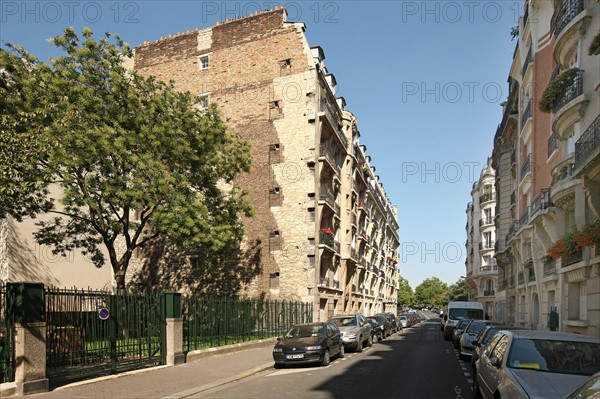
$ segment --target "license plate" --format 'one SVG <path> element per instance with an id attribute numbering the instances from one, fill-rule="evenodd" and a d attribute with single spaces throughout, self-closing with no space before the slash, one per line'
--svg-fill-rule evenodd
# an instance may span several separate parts
<path id="1" fill-rule="evenodd" d="M 286 358 L 289 359 L 299 359 L 304 357 L 304 355 L 302 354 L 294 354 L 290 355 L 286 355 Z"/>

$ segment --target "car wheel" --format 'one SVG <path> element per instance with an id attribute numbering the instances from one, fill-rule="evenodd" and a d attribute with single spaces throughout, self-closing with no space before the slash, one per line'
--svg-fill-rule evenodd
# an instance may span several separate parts
<path id="1" fill-rule="evenodd" d="M 371 335 L 369 335 L 367 342 L 367 346 L 370 347 L 374 346 L 373 345 L 373 339 Z"/>
<path id="2" fill-rule="evenodd" d="M 339 358 L 344 358 L 345 354 L 345 347 L 342 345 L 341 345 L 339 354 L 338 355 Z"/>
<path id="3" fill-rule="evenodd" d="M 330 354 L 329 350 L 325 350 L 321 364 L 323 366 L 328 366 L 330 363 Z"/>
<path id="4" fill-rule="evenodd" d="M 479 387 L 476 376 L 473 379 L 472 389 L 474 398 L 481 398 L 482 396 L 481 391 L 480 393 Z"/>
<path id="5" fill-rule="evenodd" d="M 359 337 L 357 344 L 356 351 L 357 352 L 362 352 L 363 350 L 363 344 L 362 337 Z"/>

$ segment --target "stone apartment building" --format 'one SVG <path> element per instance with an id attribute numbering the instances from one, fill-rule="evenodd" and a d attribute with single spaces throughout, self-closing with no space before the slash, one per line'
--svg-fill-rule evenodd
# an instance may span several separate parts
<path id="1" fill-rule="evenodd" d="M 600 245 L 587 245 L 565 256 L 546 257 L 548 249 L 555 249 L 559 241 L 573 231 L 589 228 L 600 214 L 600 55 L 588 55 L 588 48 L 600 29 L 600 3 L 595 0 L 529 1 L 525 2 L 524 14 L 519 21 L 519 36 L 508 78 L 509 95 L 503 109 L 503 116 L 494 138 L 493 166 L 496 171 L 496 258 L 499 270 L 499 283 L 495 295 L 498 318 L 506 323 L 540 329 L 550 329 L 600 336 Z M 558 325 L 548 324 L 551 311 L 558 314 Z M 554 96 L 543 96 L 549 86 L 555 88 Z M 562 86 L 555 84 L 571 74 Z"/>
<path id="2" fill-rule="evenodd" d="M 495 172 L 491 165 L 492 158 L 488 158 L 487 166 L 481 171 L 479 180 L 473 183 L 471 194 L 472 200 L 467 206 L 467 222 L 466 227 L 467 237 L 466 246 L 467 252 L 466 263 L 466 281 L 469 291 L 469 300 L 483 303 L 485 315 L 490 318 L 495 317 L 495 291 L 497 283 L 498 268 L 494 257 L 495 243 L 497 239 L 495 230 L 495 207 L 496 203 L 495 182 Z"/>
<path id="3" fill-rule="evenodd" d="M 309 46 L 305 34 L 306 26 L 300 22 L 287 22 L 285 9 L 281 8 L 223 22 L 209 28 L 181 33 L 137 46 L 132 68 L 146 76 L 152 75 L 162 80 L 174 80 L 176 88 L 198 94 L 205 105 L 213 102 L 218 104 L 227 126 L 252 144 L 253 167 L 250 172 L 239 177 L 237 183 L 250 192 L 249 199 L 255 210 L 255 216 L 243 220 L 246 230 L 246 245 L 257 245 L 261 255 L 260 273 L 244 290 L 245 295 L 274 299 L 299 300 L 314 303 L 315 319 L 323 320 L 335 313 L 358 311 L 368 314 L 384 311 L 396 312 L 398 271 L 397 265 L 399 241 L 396 207 L 390 203 L 365 147 L 359 143 L 360 134 L 356 117 L 347 109 L 344 98 L 336 96 L 336 78 L 325 68 L 323 48 Z"/>

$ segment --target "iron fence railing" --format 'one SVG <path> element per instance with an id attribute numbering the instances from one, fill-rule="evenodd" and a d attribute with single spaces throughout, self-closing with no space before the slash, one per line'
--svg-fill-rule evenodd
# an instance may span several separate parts
<path id="1" fill-rule="evenodd" d="M 564 256 L 562 259 L 562 267 L 565 267 L 574 264 L 583 260 L 583 254 L 582 249 L 579 250 L 569 255 Z"/>
<path id="2" fill-rule="evenodd" d="M 7 289 L 5 282 L 0 281 L 0 383 L 13 382 L 14 380 L 14 340 L 12 334 L 12 324 L 9 303 L 14 301 L 9 296 L 10 294 Z"/>
<path id="3" fill-rule="evenodd" d="M 183 348 L 185 352 L 207 348 L 276 337 L 281 335 L 293 325 L 312 321 L 313 315 L 313 304 L 304 302 L 272 301 L 268 300 L 248 299 L 233 297 L 207 297 L 195 295 L 190 295 L 182 299 L 183 320 Z"/>
<path id="4" fill-rule="evenodd" d="M 165 364 L 165 319 L 162 292 L 148 292 L 137 294 L 114 294 L 104 291 L 71 289 L 45 288 L 46 321 L 46 374 L 53 386 L 76 380 Z M 106 317 L 100 317 L 103 309 Z"/>
<path id="5" fill-rule="evenodd" d="M 548 140 L 548 150 L 547 155 L 549 159 L 551 155 L 552 155 L 552 153 L 558 149 L 558 138 L 556 134 L 552 132 Z"/>

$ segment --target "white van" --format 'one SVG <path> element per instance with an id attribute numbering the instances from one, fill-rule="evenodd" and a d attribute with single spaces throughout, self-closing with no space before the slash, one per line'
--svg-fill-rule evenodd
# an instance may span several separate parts
<path id="1" fill-rule="evenodd" d="M 449 341 L 452 337 L 453 331 L 460 320 L 465 319 L 477 319 L 481 320 L 484 319 L 484 313 L 483 304 L 478 302 L 456 301 L 447 303 L 449 304 L 444 312 L 442 324 L 443 324 L 444 339 Z"/>

